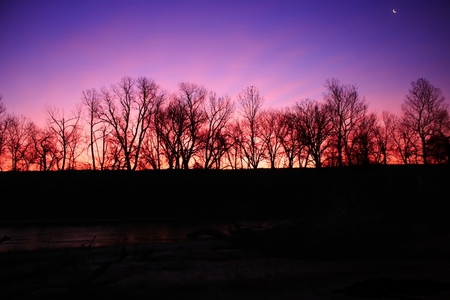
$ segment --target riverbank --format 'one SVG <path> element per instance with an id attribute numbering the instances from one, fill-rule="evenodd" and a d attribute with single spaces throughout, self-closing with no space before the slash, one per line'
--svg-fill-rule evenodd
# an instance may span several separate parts
<path id="1" fill-rule="evenodd" d="M 113 299 L 139 299 L 145 297 L 157 299 L 344 299 L 369 297 L 415 299 L 450 299 L 450 231 L 449 204 L 446 196 L 450 177 L 448 166 L 390 166 L 371 168 L 314 170 L 266 170 L 227 172 L 194 171 L 159 173 L 66 173 L 31 174 L 9 173 L 9 189 L 20 183 L 35 188 L 47 180 L 63 187 L 78 186 L 75 179 L 85 183 L 95 180 L 97 198 L 81 197 L 86 191 L 79 187 L 70 194 L 81 198 L 58 198 L 59 193 L 54 193 L 44 200 L 37 200 L 20 210 L 20 203 L 31 203 L 18 196 L 18 202 L 1 201 L 12 211 L 2 217 L 7 220 L 28 216 L 28 220 L 65 220 L 75 217 L 86 220 L 104 220 L 116 215 L 124 220 L 131 217 L 160 216 L 163 211 L 171 216 L 202 220 L 217 216 L 231 223 L 241 216 L 291 218 L 291 222 L 261 229 L 238 227 L 234 233 L 205 230 L 199 225 L 198 232 L 188 235 L 193 239 L 169 244 L 144 244 L 137 242 L 106 247 L 96 247 L 95 240 L 86 241 L 74 248 L 0 253 L 0 291 L 8 299 L 78 299 L 89 296 Z M 130 189 L 129 198 L 122 199 L 121 193 L 99 188 L 108 182 L 110 187 L 141 185 L 140 189 Z M 158 187 L 153 194 L 142 194 L 145 182 L 152 182 Z M 161 201 L 164 191 L 174 184 L 178 187 L 172 189 L 167 200 Z M 192 191 L 203 186 L 204 190 L 196 194 Z M 42 202 L 53 205 L 43 207 Z"/>
<path id="2" fill-rule="evenodd" d="M 0 221 L 22 220 L 43 221 L 55 220 L 130 219 L 148 219 L 221 220 L 227 221 L 288 219 L 324 215 L 339 208 L 345 208 L 377 214 L 381 211 L 394 214 L 409 210 L 407 215 L 412 216 L 424 208 L 448 213 L 450 205 L 442 196 L 447 194 L 447 187 L 450 180 L 450 168 L 446 165 L 407 165 L 403 166 L 383 166 L 315 169 L 203 170 L 168 170 L 133 172 L 111 171 L 97 172 L 85 171 L 43 172 L 0 172 L 2 189 Z"/>
<path id="3" fill-rule="evenodd" d="M 352 260 L 309 260 L 267 257 L 232 247 L 226 242 L 212 239 L 170 244 L 134 245 L 115 247 L 92 248 L 88 246 L 73 249 L 7 253 L 0 253 L 0 286 L 2 297 L 9 299 L 80 299 L 80 297 L 100 297 L 104 299 L 141 299 L 146 296 L 155 299 L 334 299 L 350 299 L 354 297 L 402 297 L 410 299 L 448 299 L 450 295 L 450 262 L 408 260 L 402 261 Z"/>

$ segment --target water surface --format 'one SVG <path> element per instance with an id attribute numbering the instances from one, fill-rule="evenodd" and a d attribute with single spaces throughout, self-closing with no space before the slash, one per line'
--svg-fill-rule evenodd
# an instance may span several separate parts
<path id="1" fill-rule="evenodd" d="M 29 222 L 0 224 L 0 240 L 7 235 L 10 239 L 0 243 L 0 252 L 19 251 L 31 251 L 43 249 L 72 248 L 91 245 L 93 247 L 114 246 L 135 244 L 158 243 L 171 243 L 185 241 L 187 234 L 196 230 L 207 227 L 222 230 L 226 230 L 230 224 L 226 223 L 199 223 L 176 221 L 125 221 L 74 222 L 45 222 L 37 223 Z"/>

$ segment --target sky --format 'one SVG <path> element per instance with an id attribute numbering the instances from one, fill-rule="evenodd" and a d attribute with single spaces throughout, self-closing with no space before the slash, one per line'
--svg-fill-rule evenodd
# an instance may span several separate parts
<path id="1" fill-rule="evenodd" d="M 300 0 L 294 1 L 236 0 L 89 0 L 0 0 L 0 90 L 7 112 L 26 116 L 40 125 L 45 125 L 45 106 L 52 106 L 62 110 L 67 114 L 81 101 L 82 91 L 95 88 L 109 87 L 125 76 L 153 78 L 167 92 L 176 92 L 180 82 L 189 82 L 201 85 L 219 95 L 228 95 L 234 98 L 247 86 L 256 86 L 265 100 L 264 108 L 283 108 L 307 98 L 321 100 L 325 91 L 325 80 L 335 78 L 346 84 L 355 85 L 368 104 L 371 111 L 378 112 L 385 110 L 398 114 L 412 81 L 425 78 L 436 87 L 441 89 L 448 104 L 450 96 L 450 1 L 446 0 L 339 0 Z"/>

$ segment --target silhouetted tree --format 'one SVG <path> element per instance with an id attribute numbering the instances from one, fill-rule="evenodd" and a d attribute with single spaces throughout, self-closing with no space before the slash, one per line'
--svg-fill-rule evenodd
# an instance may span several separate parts
<path id="1" fill-rule="evenodd" d="M 171 99 L 165 106 L 156 111 L 155 119 L 155 123 L 156 134 L 160 139 L 160 144 L 168 169 L 175 169 L 175 162 L 178 162 L 177 168 L 180 168 L 179 162 L 180 160 L 180 151 L 178 148 L 179 143 L 178 132 L 177 124 L 175 116 L 183 116 L 179 113 L 176 110 L 177 105 L 174 105 Z"/>
<path id="2" fill-rule="evenodd" d="M 100 114 L 101 102 L 100 95 L 95 88 L 91 90 L 82 91 L 82 104 L 85 110 L 84 111 L 85 118 L 88 124 L 89 132 L 89 145 L 92 167 L 93 170 L 96 170 L 96 151 L 99 155 L 99 146 L 97 142 L 99 139 L 97 136 L 97 131 L 103 132 L 101 128 L 97 128 L 97 126 L 102 126 L 102 122 L 100 118 Z M 99 140 L 102 141 L 102 139 Z"/>
<path id="3" fill-rule="evenodd" d="M 3 100 L 2 102 L 3 98 L 2 94 L 0 94 L 0 119 L 1 121 L 4 117 L 6 113 L 6 107 L 4 105 Z"/>
<path id="4" fill-rule="evenodd" d="M 95 154 L 96 164 L 101 171 L 109 167 L 110 165 L 108 162 L 108 155 L 110 148 L 115 147 L 114 143 L 115 143 L 114 139 L 110 137 L 113 136 L 111 127 L 103 121 L 100 126 L 96 129 L 96 133 L 95 135 L 96 139 L 94 140 L 95 148 Z"/>
<path id="5" fill-rule="evenodd" d="M 242 120 L 239 124 L 243 133 L 241 141 L 241 148 L 244 153 L 246 161 L 248 167 L 256 169 L 265 155 L 264 150 L 264 138 L 261 132 L 261 108 L 264 102 L 264 98 L 260 94 L 258 89 L 254 86 L 250 86 L 243 90 L 238 95 L 237 100 L 240 105 L 240 109 Z"/>
<path id="6" fill-rule="evenodd" d="M 178 148 L 181 150 L 182 166 L 184 169 L 188 169 L 192 158 L 201 151 L 201 136 L 200 136 L 202 128 L 208 120 L 205 110 L 205 104 L 208 92 L 204 87 L 195 84 L 182 82 L 179 86 L 180 91 L 178 95 L 175 96 L 177 104 L 180 105 L 179 111 L 183 114 L 185 114 L 185 118 L 181 118 L 186 121 L 185 128 L 181 123 L 179 129 L 183 129 L 179 136 L 180 147 Z"/>
<path id="7" fill-rule="evenodd" d="M 342 84 L 336 79 L 330 79 L 326 81 L 325 86 L 327 90 L 324 95 L 325 100 L 330 114 L 333 126 L 333 135 L 337 152 L 338 166 L 344 166 L 344 152 L 346 155 L 347 164 L 351 164 L 350 152 L 349 145 L 353 132 L 358 124 L 364 117 L 367 111 L 368 107 L 364 99 L 359 94 L 357 88 L 353 85 L 348 85 Z"/>
<path id="8" fill-rule="evenodd" d="M 45 110 L 47 119 L 47 126 L 56 134 L 59 154 L 59 157 L 57 166 L 60 170 L 73 169 L 75 166 L 76 159 L 79 154 L 78 151 L 80 144 L 81 137 L 79 121 L 81 116 L 81 107 L 77 106 L 75 111 L 67 118 L 65 117 L 64 112 L 60 112 L 56 107 L 47 106 Z"/>
<path id="9" fill-rule="evenodd" d="M 151 124 L 146 135 L 144 142 L 142 146 L 142 150 L 140 166 L 141 169 L 161 169 L 163 166 L 164 149 L 163 136 L 164 132 L 163 131 L 164 125 L 161 125 L 160 122 L 164 122 L 162 115 L 164 114 L 163 110 L 163 106 L 166 98 L 162 97 L 156 104 L 154 108 L 154 112 L 151 120 Z"/>
<path id="10" fill-rule="evenodd" d="M 30 134 L 31 122 L 23 116 L 18 117 L 14 115 L 8 114 L 5 119 L 6 135 L 5 145 L 10 157 L 11 163 L 11 170 L 15 171 L 22 170 L 29 170 L 32 160 L 30 148 L 32 147 L 32 143 L 30 138 Z"/>
<path id="11" fill-rule="evenodd" d="M 233 169 L 244 169 L 244 153 L 243 149 L 244 133 L 242 129 L 242 126 L 237 118 L 234 118 L 231 123 L 229 127 L 230 136 L 231 140 L 230 147 L 227 152 L 227 159 L 229 166 Z"/>
<path id="12" fill-rule="evenodd" d="M 395 120 L 394 132 L 393 139 L 395 152 L 399 160 L 404 164 L 414 164 L 418 163 L 419 153 L 417 146 L 419 142 L 417 135 L 414 134 L 410 127 L 405 124 L 398 116 Z"/>
<path id="13" fill-rule="evenodd" d="M 42 129 L 39 128 L 33 123 L 30 129 L 30 133 L 31 139 L 33 143 L 35 162 L 38 166 L 38 170 L 43 171 L 48 171 L 53 170 L 58 160 L 58 154 L 56 144 L 56 139 L 55 134 L 50 128 Z"/>
<path id="14" fill-rule="evenodd" d="M 283 152 L 285 161 L 284 166 L 290 168 L 294 167 L 295 160 L 297 157 L 301 147 L 299 135 L 295 125 L 296 121 L 295 114 L 292 109 L 287 108 L 282 111 L 281 116 L 280 130 L 277 137 L 280 142 Z"/>
<path id="15" fill-rule="evenodd" d="M 435 87 L 422 77 L 417 80 L 412 82 L 409 92 L 406 96 L 402 108 L 403 115 L 402 118 L 402 123 L 412 131 L 412 133 L 418 136 L 420 143 L 418 146 L 421 159 L 424 164 L 428 164 L 427 155 L 427 141 L 432 136 L 440 133 L 445 123 L 449 123 L 448 105 L 444 102 L 445 100 L 441 90 Z"/>
<path id="16" fill-rule="evenodd" d="M 426 145 L 427 149 L 427 155 L 430 163 L 435 163 L 440 164 L 445 163 L 449 163 L 450 153 L 450 142 L 449 138 L 444 135 L 440 134 L 436 134 L 429 137 Z"/>
<path id="17" fill-rule="evenodd" d="M 179 169 L 183 168 L 188 170 L 192 157 L 201 150 L 201 139 L 200 135 L 202 127 L 207 120 L 204 108 L 207 92 L 205 88 L 192 83 L 182 83 L 179 85 L 180 91 L 171 95 L 170 100 L 166 107 L 159 112 L 157 121 L 158 131 L 161 138 L 163 149 L 170 169 L 174 168 Z"/>
<path id="18" fill-rule="evenodd" d="M 256 87 L 250 86 L 240 92 L 236 99 L 239 106 L 237 111 L 229 96 L 220 97 L 199 85 L 183 82 L 179 84 L 179 90 L 167 96 L 153 80 L 143 77 L 136 78 L 125 77 L 108 89 L 104 88 L 99 92 L 94 89 L 82 91 L 82 106 L 76 106 L 76 111 L 67 116 L 61 111 L 53 107 L 46 107 L 47 128 L 41 129 L 28 120 L 7 114 L 0 94 L 0 169 L 25 170 L 33 169 L 46 170 L 60 170 L 84 168 L 121 170 L 152 169 L 225 168 L 240 169 L 267 166 L 271 168 L 284 167 L 319 167 L 371 164 L 410 163 L 449 163 L 450 151 L 450 116 L 441 91 L 422 78 L 413 82 L 403 104 L 401 118 L 384 111 L 380 119 L 375 113 L 368 113 L 368 106 L 354 85 L 346 85 L 335 79 L 330 79 L 325 82 L 324 102 L 304 100 L 289 108 L 262 110 L 264 100 Z"/>
<path id="19" fill-rule="evenodd" d="M 281 111 L 274 109 L 267 110 L 263 110 L 261 113 L 261 135 L 263 139 L 265 147 L 265 152 L 271 169 L 278 167 L 280 160 L 279 155 L 281 152 L 282 146 L 280 137 L 283 126 L 283 116 Z"/>
<path id="20" fill-rule="evenodd" d="M 99 115 L 101 120 L 111 127 L 111 135 L 114 141 L 120 147 L 116 147 L 114 152 L 114 167 L 120 166 L 121 156 L 123 156 L 125 170 L 135 170 L 138 165 L 140 151 L 148 129 L 151 123 L 151 118 L 156 105 L 164 96 L 159 87 L 153 80 L 145 77 L 140 77 L 136 80 L 130 77 L 123 77 L 119 83 L 111 85 L 111 90 L 102 89 L 102 103 Z"/>
<path id="21" fill-rule="evenodd" d="M 6 126 L 4 118 L 5 118 L 6 113 L 6 109 L 2 101 L 3 98 L 1 94 L 0 95 L 0 170 L 4 169 L 3 168 L 3 163 L 4 155 L 3 151 L 4 147 L 6 132 Z"/>
<path id="22" fill-rule="evenodd" d="M 383 111 L 381 121 L 382 125 L 381 125 L 376 133 L 376 139 L 378 147 L 378 155 L 377 162 L 386 165 L 390 162 L 390 158 L 392 155 L 394 133 L 395 131 L 395 120 L 396 116 L 391 113 L 387 111 Z"/>
<path id="23" fill-rule="evenodd" d="M 306 99 L 296 103 L 294 107 L 294 113 L 295 127 L 298 133 L 299 143 L 305 146 L 307 150 L 307 160 L 311 155 L 314 166 L 319 169 L 322 165 L 323 159 L 323 154 L 329 145 L 328 145 L 327 140 L 329 139 L 332 129 L 331 116 L 327 106 L 318 102 L 313 100 Z"/>
<path id="24" fill-rule="evenodd" d="M 220 168 L 221 161 L 223 157 L 227 152 L 231 146 L 232 142 L 230 142 L 230 134 L 227 129 L 232 115 L 234 111 L 234 104 L 230 97 L 225 95 L 226 96 L 218 97 L 216 93 L 210 92 L 208 101 L 205 106 L 205 112 L 206 120 L 203 132 L 201 135 L 203 144 L 203 168 L 208 169 L 215 167 Z"/>
<path id="25" fill-rule="evenodd" d="M 377 159 L 378 153 L 378 148 L 377 137 L 380 130 L 380 126 L 378 124 L 378 119 L 375 113 L 369 113 L 371 114 L 366 114 L 364 118 L 359 122 L 355 130 L 351 144 L 350 148 L 351 154 L 352 164 L 361 165 L 367 165 L 375 163 Z"/>

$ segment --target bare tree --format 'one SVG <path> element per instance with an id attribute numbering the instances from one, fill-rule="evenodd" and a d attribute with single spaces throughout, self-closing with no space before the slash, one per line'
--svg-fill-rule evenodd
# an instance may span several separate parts
<path id="1" fill-rule="evenodd" d="M 163 137 L 164 129 L 164 124 L 161 124 L 165 119 L 164 103 L 166 98 L 164 97 L 154 105 L 154 111 L 153 115 L 151 119 L 151 124 L 146 135 L 144 142 L 142 146 L 142 150 L 140 166 L 141 169 L 160 169 L 163 167 L 164 147 Z"/>
<path id="2" fill-rule="evenodd" d="M 328 110 L 329 106 L 325 105 L 313 100 L 306 99 L 296 103 L 294 107 L 294 125 L 298 133 L 299 143 L 304 145 L 307 149 L 307 157 L 311 156 L 313 163 L 316 168 L 322 167 L 323 159 L 323 154 L 329 146 L 327 142 L 333 129 L 330 111 Z"/>
<path id="3" fill-rule="evenodd" d="M 283 113 L 279 110 L 271 109 L 269 110 L 263 110 L 261 113 L 261 135 L 263 139 L 266 155 L 269 161 L 270 168 L 275 169 L 279 164 L 280 159 L 279 155 L 281 152 L 282 146 L 281 137 L 281 133 L 283 129 Z"/>
<path id="4" fill-rule="evenodd" d="M 368 107 L 364 99 L 359 94 L 357 88 L 353 85 L 346 85 L 342 84 L 336 79 L 330 79 L 326 81 L 325 86 L 327 90 L 324 95 L 324 97 L 330 113 L 333 126 L 333 135 L 335 139 L 335 143 L 338 157 L 338 166 L 344 166 L 344 152 L 346 155 L 347 164 L 351 164 L 349 144 L 351 136 L 357 125 L 364 117 L 367 111 Z"/>
<path id="5" fill-rule="evenodd" d="M 190 164 L 191 158 L 201 150 L 201 138 L 200 136 L 201 130 L 207 120 L 207 116 L 204 105 L 207 97 L 207 91 L 204 87 L 189 83 L 183 83 L 179 84 L 180 92 L 177 97 L 178 99 L 178 103 L 186 115 L 186 131 L 180 135 L 180 145 L 183 169 L 188 169 Z M 179 127 L 183 129 L 183 126 Z"/>
<path id="6" fill-rule="evenodd" d="M 108 154 L 111 148 L 115 147 L 113 138 L 111 138 L 112 134 L 112 130 L 109 125 L 103 122 L 97 129 L 95 134 L 96 138 L 94 142 L 95 142 L 95 150 L 96 166 L 101 170 L 107 169 L 108 163 Z"/>
<path id="7" fill-rule="evenodd" d="M 445 100 L 441 90 L 435 87 L 423 78 L 419 78 L 419 79 L 411 83 L 411 87 L 402 105 L 402 113 L 403 111 L 402 121 L 403 125 L 411 130 L 414 134 L 418 136 L 420 143 L 420 155 L 421 159 L 424 164 L 428 164 L 427 153 L 427 144 L 428 140 L 431 136 L 441 133 L 444 125 L 449 122 L 448 105 L 444 102 Z"/>
<path id="8" fill-rule="evenodd" d="M 2 101 L 3 99 L 3 97 L 1 93 L 0 95 L 0 119 L 1 121 L 4 117 L 6 113 L 6 109 Z"/>
<path id="9" fill-rule="evenodd" d="M 169 169 L 177 169 L 181 168 L 181 151 L 180 146 L 181 134 L 186 130 L 184 116 L 183 112 L 171 96 L 172 99 L 162 108 L 158 110 L 155 119 L 156 134 L 159 138 L 161 142 L 160 145 L 167 165 Z"/>
<path id="10" fill-rule="evenodd" d="M 281 112 L 281 117 L 280 130 L 278 133 L 278 138 L 280 142 L 283 152 L 285 161 L 284 166 L 289 168 L 293 168 L 295 161 L 302 146 L 300 143 L 299 135 L 295 125 L 296 121 L 294 110 L 295 109 L 287 108 Z"/>
<path id="11" fill-rule="evenodd" d="M 59 162 L 57 165 L 60 170 L 73 169 L 75 166 L 76 159 L 80 153 L 78 152 L 80 145 L 80 140 L 81 138 L 79 121 L 81 116 L 81 107 L 77 106 L 75 111 L 66 119 L 64 112 L 60 112 L 57 108 L 48 105 L 45 110 L 47 119 L 47 125 L 56 135 L 60 155 Z"/>
<path id="12" fill-rule="evenodd" d="M 82 104 L 85 109 L 84 114 L 86 122 L 87 120 L 89 131 L 89 145 L 92 167 L 93 170 L 96 170 L 96 153 L 100 154 L 99 153 L 99 147 L 98 143 L 99 137 L 96 136 L 98 131 L 102 132 L 102 128 L 96 128 L 104 123 L 100 120 L 100 114 L 101 102 L 100 95 L 95 88 L 90 90 L 82 91 Z M 102 126 L 104 129 L 105 125 Z M 102 139 L 99 140 L 102 141 Z"/>
<path id="13" fill-rule="evenodd" d="M 218 97 L 216 93 L 210 92 L 208 101 L 205 106 L 206 121 L 202 135 L 204 153 L 203 158 L 204 161 L 203 166 L 206 170 L 214 167 L 219 168 L 222 158 L 227 152 L 231 146 L 229 139 L 228 126 L 231 117 L 234 111 L 234 104 L 230 97 L 225 95 L 226 96 Z"/>
<path id="14" fill-rule="evenodd" d="M 179 83 L 180 92 L 172 94 L 166 107 L 160 110 L 157 117 L 157 132 L 162 142 L 162 148 L 166 157 L 169 169 L 173 168 L 178 169 L 182 168 L 187 169 L 190 167 L 193 157 L 199 153 L 202 148 L 201 137 L 202 129 L 207 119 L 204 104 L 208 93 L 204 87 L 189 83 Z"/>
<path id="15" fill-rule="evenodd" d="M 417 164 L 419 161 L 419 156 L 418 145 L 419 141 L 416 134 L 415 136 L 410 127 L 406 126 L 404 122 L 399 118 L 395 118 L 394 134 L 393 135 L 394 150 L 397 155 L 398 159 L 404 164 Z"/>
<path id="16" fill-rule="evenodd" d="M 69 115 L 51 106 L 45 108 L 47 127 L 42 130 L 25 118 L 7 114 L 0 94 L 0 169 L 25 170 L 33 169 L 46 170 L 63 170 L 80 168 L 126 170 L 171 168 L 176 169 L 201 168 L 209 169 L 234 168 L 257 168 L 267 164 L 270 168 L 285 167 L 319 167 L 379 163 L 449 163 L 450 151 L 450 116 L 442 91 L 421 78 L 413 82 L 403 104 L 401 118 L 384 111 L 381 119 L 375 113 L 368 113 L 368 105 L 355 86 L 343 84 L 336 79 L 330 79 L 325 82 L 324 102 L 319 102 L 306 99 L 287 109 L 262 110 L 264 99 L 255 86 L 249 86 L 237 95 L 238 110 L 236 114 L 233 100 L 226 95 L 221 97 L 199 85 L 185 82 L 180 83 L 177 91 L 168 96 L 152 79 L 123 77 L 119 82 L 99 91 L 94 89 L 82 91 L 82 103 Z M 81 161 L 86 156 L 87 162 Z"/>
<path id="17" fill-rule="evenodd" d="M 393 141 L 395 129 L 395 124 L 396 116 L 391 113 L 387 111 L 382 111 L 381 126 L 376 134 L 376 138 L 379 152 L 379 157 L 376 162 L 386 165 L 390 162 L 392 154 L 393 146 Z"/>
<path id="18" fill-rule="evenodd" d="M 9 154 L 11 161 L 11 170 L 15 171 L 20 170 L 28 170 L 30 165 L 31 165 L 32 159 L 30 155 L 31 153 L 30 149 L 32 144 L 30 137 L 30 132 L 31 122 L 23 116 L 18 117 L 13 115 L 8 114 L 5 119 L 6 133 L 6 138 L 5 145 Z"/>
<path id="19" fill-rule="evenodd" d="M 54 132 L 50 128 L 42 129 L 38 128 L 35 124 L 32 124 L 30 131 L 31 139 L 33 143 L 35 162 L 38 166 L 38 170 L 43 171 L 48 171 L 54 169 L 55 165 L 58 160 L 58 154 L 56 144 L 56 136 Z"/>
<path id="20" fill-rule="evenodd" d="M 141 77 L 135 80 L 130 77 L 123 77 L 120 82 L 111 86 L 111 91 L 104 89 L 102 91 L 102 103 L 99 115 L 102 121 L 111 126 L 112 136 L 119 147 L 119 152 L 114 152 L 117 157 L 116 162 L 120 161 L 119 157 L 123 155 L 124 163 L 125 170 L 135 170 L 138 164 L 141 148 L 151 122 L 152 115 L 155 107 L 159 101 L 164 98 L 164 94 L 153 80 L 145 77 Z"/>
<path id="21" fill-rule="evenodd" d="M 6 134 L 6 124 L 4 118 L 5 120 L 6 113 L 6 109 L 2 101 L 2 96 L 0 93 L 0 170 L 2 170 L 2 162 L 4 154 L 3 152 Z"/>
<path id="22" fill-rule="evenodd" d="M 369 165 L 374 163 L 377 161 L 378 149 L 377 136 L 379 135 L 380 127 L 378 123 L 378 119 L 376 113 L 369 113 L 371 114 L 366 114 L 364 118 L 359 122 L 356 128 L 354 133 L 353 138 L 350 143 L 351 145 L 349 148 L 352 154 L 351 156 L 352 164 L 361 165 Z"/>
<path id="23" fill-rule="evenodd" d="M 232 169 L 244 169 L 244 153 L 243 148 L 244 134 L 240 120 L 236 118 L 233 118 L 228 127 L 228 131 L 230 136 L 230 146 L 226 154 L 226 158 L 228 162 L 229 167 Z"/>
<path id="24" fill-rule="evenodd" d="M 256 169 L 265 155 L 264 139 L 261 133 L 261 108 L 264 102 L 264 98 L 260 94 L 258 89 L 254 86 L 250 86 L 240 92 L 237 99 L 240 106 L 240 110 L 242 118 L 241 127 L 243 132 L 242 141 L 242 147 L 247 163 L 248 167 Z"/>

